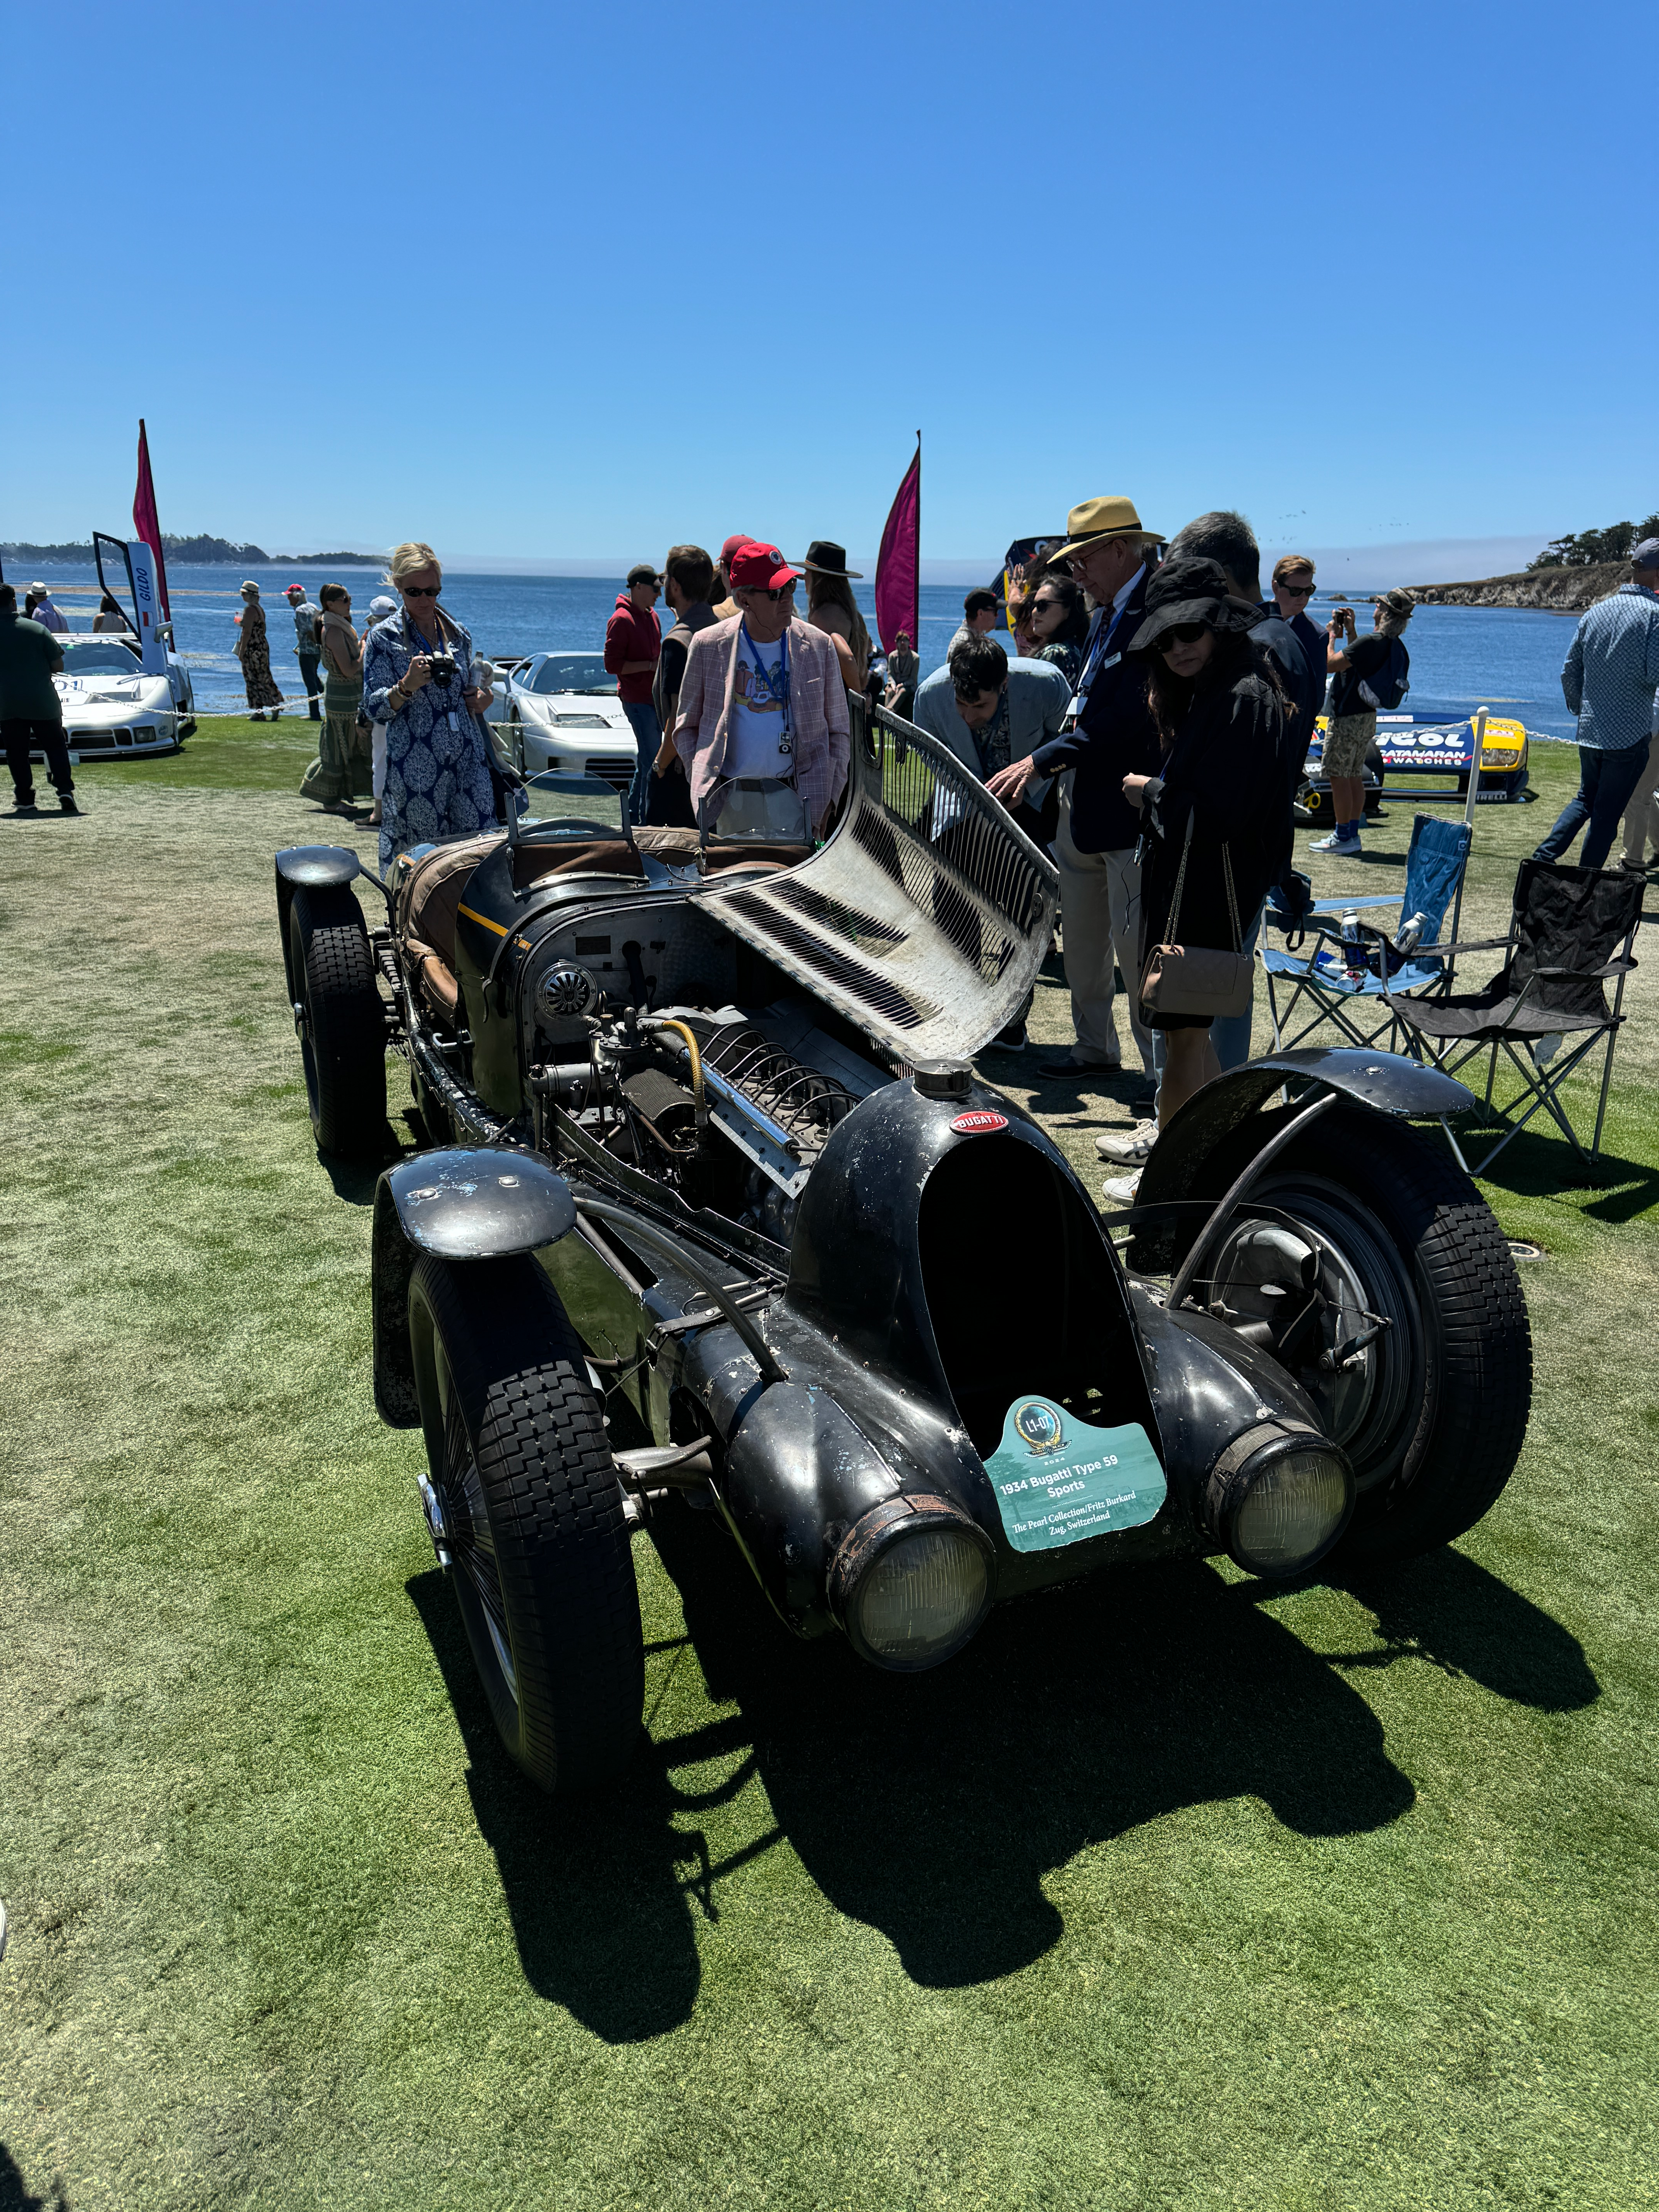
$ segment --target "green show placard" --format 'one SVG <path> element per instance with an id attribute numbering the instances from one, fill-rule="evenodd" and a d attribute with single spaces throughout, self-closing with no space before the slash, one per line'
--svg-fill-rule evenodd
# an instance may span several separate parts
<path id="1" fill-rule="evenodd" d="M 1006 1412 L 1000 1444 L 986 1462 L 1006 1534 L 1014 1549 L 1028 1552 L 1059 1547 L 1103 1533 L 1141 1526 L 1153 1519 L 1168 1495 L 1164 1474 L 1143 1426 L 1134 1423 L 1108 1430 L 1085 1424 L 1044 1398 L 1031 1396 L 1016 1400 Z"/>

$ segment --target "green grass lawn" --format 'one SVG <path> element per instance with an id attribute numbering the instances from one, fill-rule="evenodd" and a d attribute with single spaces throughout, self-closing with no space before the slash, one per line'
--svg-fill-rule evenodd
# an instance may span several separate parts
<path id="1" fill-rule="evenodd" d="M 1457 1548 L 1375 1583 L 1273 1591 L 1210 1564 L 1107 1578 L 1000 1613 L 955 1663 L 915 1680 L 876 1675 L 839 1646 L 793 1644 L 702 1521 L 636 1557 L 647 1636 L 647 1741 L 613 1796 L 560 1809 L 529 1796 L 499 1750 L 416 1503 L 416 1438 L 381 1427 L 369 1397 L 368 1173 L 325 1170 L 310 1143 L 272 917 L 271 850 L 343 830 L 295 796 L 313 726 L 212 722 L 173 761 L 82 768 L 83 821 L 0 822 L 7 1395 L 0 1460 L 0 1883 L 13 1933 L 0 1976 L 0 2208 L 392 2207 L 1315 2208 L 1638 2207 L 1656 2201 L 1655 1551 L 1656 998 L 1646 968 L 1633 981 L 1601 1179 L 1584 1177 L 1557 1138 L 1519 1139 L 1487 1190 L 1507 1229 L 1546 1247 L 1526 1274 L 1539 1368 L 1528 1449 L 1505 1498 Z M 1565 795 L 1575 756 L 1540 747 L 1535 806 L 1481 809 L 1465 933 L 1500 931 L 1515 866 Z M 987 1055 L 986 1073 L 1034 1103 L 1094 1182 L 1093 1133 L 1129 1094 L 1030 1088 L 1030 1062 Z M 1320 863 L 1320 891 L 1399 879 L 1412 811 L 1400 807 L 1358 863 Z M 1058 975 L 1038 992 L 1036 1034 L 1067 1034 Z"/>

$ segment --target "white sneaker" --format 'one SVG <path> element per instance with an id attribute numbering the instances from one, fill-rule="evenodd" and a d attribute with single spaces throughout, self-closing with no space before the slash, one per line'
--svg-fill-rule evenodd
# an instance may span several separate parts
<path id="1" fill-rule="evenodd" d="M 1364 849 L 1359 836 L 1341 837 L 1334 830 L 1325 838 L 1311 842 L 1308 849 L 1311 852 L 1324 853 L 1339 856 L 1352 856 L 1359 854 Z"/>
<path id="2" fill-rule="evenodd" d="M 1134 1169 L 1143 1168 L 1158 1136 L 1156 1121 L 1142 1121 L 1131 1130 L 1113 1130 L 1098 1134 L 1095 1140 L 1097 1152 L 1102 1158 L 1120 1163 Z"/>
<path id="3" fill-rule="evenodd" d="M 1134 1204 L 1141 1176 L 1139 1170 L 1132 1174 L 1106 1180 L 1103 1185 L 1103 1197 L 1115 1206 L 1127 1208 Z"/>

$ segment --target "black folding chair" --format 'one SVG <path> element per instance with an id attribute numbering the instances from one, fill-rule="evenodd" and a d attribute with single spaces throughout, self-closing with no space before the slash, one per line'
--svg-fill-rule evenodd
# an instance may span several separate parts
<path id="1" fill-rule="evenodd" d="M 1642 917 L 1644 879 L 1627 874 L 1528 860 L 1520 864 L 1508 938 L 1437 948 L 1446 955 L 1504 948 L 1505 964 L 1481 991 L 1434 998 L 1387 996 L 1405 1034 L 1449 1075 L 1491 1048 L 1485 1105 L 1491 1109 L 1500 1050 L 1519 1075 L 1525 1089 L 1498 1114 L 1508 1124 L 1504 1135 L 1475 1167 L 1470 1168 L 1449 1127 L 1447 1133 L 1465 1171 L 1479 1176 L 1540 1109 L 1547 1111 L 1586 1165 L 1594 1165 L 1599 1153 L 1626 975 L 1636 967 L 1632 944 Z M 1559 1097 L 1565 1081 L 1604 1040 L 1605 1055 L 1594 1137 L 1587 1154 Z M 1611 1008 L 1602 985 L 1613 976 L 1618 979 Z M 1532 1102 L 1517 1121 L 1513 1110 L 1528 1097 Z"/>

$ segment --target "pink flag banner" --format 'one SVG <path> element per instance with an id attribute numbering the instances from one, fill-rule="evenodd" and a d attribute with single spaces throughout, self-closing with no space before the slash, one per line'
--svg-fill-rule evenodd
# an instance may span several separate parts
<path id="1" fill-rule="evenodd" d="M 919 569 L 921 439 L 918 432 L 917 452 L 901 483 L 885 525 L 878 556 L 874 589 L 878 627 L 884 652 L 894 650 L 900 630 L 907 632 L 913 648 L 919 645 Z"/>
<path id="2" fill-rule="evenodd" d="M 138 539 L 150 547 L 155 556 L 163 619 L 171 619 L 160 526 L 148 448 L 145 424 L 141 417 L 138 451 L 138 470 L 132 520 Z"/>

